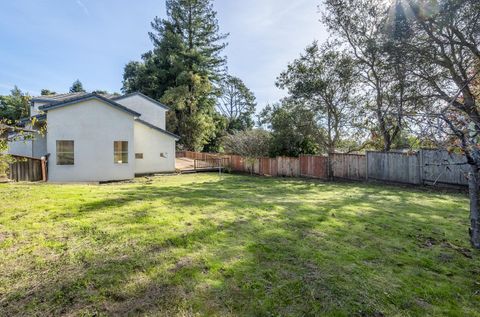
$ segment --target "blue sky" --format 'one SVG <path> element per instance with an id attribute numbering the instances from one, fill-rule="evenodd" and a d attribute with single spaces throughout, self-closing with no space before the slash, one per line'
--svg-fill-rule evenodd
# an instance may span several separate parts
<path id="1" fill-rule="evenodd" d="M 124 64 L 131 60 L 139 60 L 141 55 L 152 47 L 147 34 L 154 16 L 165 16 L 165 0 L 17 0 L 0 2 L 0 94 L 8 94 L 14 84 L 33 95 L 38 95 L 42 87 L 64 93 L 78 77 L 88 91 L 97 89 L 120 92 Z M 287 63 L 297 57 L 305 47 L 315 39 L 322 41 L 326 39 L 326 30 L 319 21 L 320 17 L 317 7 L 319 0 L 215 0 L 221 32 L 230 32 L 229 45 L 225 52 L 229 61 L 229 72 L 243 79 L 257 97 L 260 108 L 280 98 L 285 94 L 274 86 L 275 78 L 286 67 Z"/>

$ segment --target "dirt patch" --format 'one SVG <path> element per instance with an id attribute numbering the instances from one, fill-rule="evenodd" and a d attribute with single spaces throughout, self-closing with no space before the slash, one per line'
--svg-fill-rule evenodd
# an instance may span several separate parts
<path id="1" fill-rule="evenodd" d="M 457 246 L 447 241 L 446 241 L 442 243 L 442 246 L 446 248 L 449 248 L 456 251 L 466 257 L 466 258 L 473 259 L 472 250 L 470 249 Z"/>
<path id="2" fill-rule="evenodd" d="M 418 245 L 423 248 L 431 248 L 435 246 L 440 246 L 445 249 L 450 249 L 455 251 L 467 258 L 472 259 L 473 259 L 473 253 L 471 249 L 458 246 L 450 242 L 445 239 L 437 239 L 433 237 L 425 237 L 421 235 L 414 236 L 416 237 L 414 238 L 418 241 Z"/>
<path id="3" fill-rule="evenodd" d="M 176 263 L 174 267 L 172 267 L 169 271 L 173 273 L 175 273 L 187 267 L 191 267 L 195 264 L 194 263 L 193 259 L 187 257 L 183 257 L 185 258 L 182 258 Z"/>

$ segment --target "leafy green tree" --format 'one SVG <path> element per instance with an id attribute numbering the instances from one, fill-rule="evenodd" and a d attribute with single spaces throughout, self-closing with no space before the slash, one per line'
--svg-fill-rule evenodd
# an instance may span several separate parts
<path id="1" fill-rule="evenodd" d="M 270 156 L 287 156 L 296 157 L 302 154 L 317 154 L 321 150 L 319 144 L 323 143 L 325 136 L 325 131 L 318 124 L 315 113 L 301 102 L 291 99 L 284 99 L 281 103 L 271 106 L 267 106 L 260 114 L 260 124 L 267 127 L 271 132 L 271 139 L 269 149 Z"/>
<path id="2" fill-rule="evenodd" d="M 220 55 L 227 44 L 222 41 L 228 36 L 220 33 L 215 11 L 211 0 L 166 0 L 167 18 L 163 19 L 156 17 L 152 23 L 153 30 L 149 34 L 154 46 L 153 50 L 146 53 L 142 56 L 142 62 L 131 62 L 125 66 L 123 85 L 123 92 L 130 92 L 139 91 L 170 106 L 172 110 L 168 117 L 167 128 L 181 136 L 180 144 L 189 150 L 202 150 L 215 133 L 214 117 L 216 100 L 218 93 L 215 85 L 223 75 L 226 62 L 226 58 Z"/>
<path id="3" fill-rule="evenodd" d="M 78 80 L 74 81 L 69 91 L 71 93 L 80 93 L 85 92 L 87 91 L 83 88 L 83 84 L 77 79 Z"/>
<path id="4" fill-rule="evenodd" d="M 251 129 L 254 125 L 254 121 L 253 117 L 256 107 L 256 99 L 254 95 L 241 79 L 230 75 L 227 75 L 225 79 L 222 81 L 220 90 L 222 94 L 218 100 L 217 108 L 221 115 L 225 117 L 228 121 L 227 132 L 230 133 L 243 130 Z"/>
<path id="5" fill-rule="evenodd" d="M 225 136 L 229 134 L 227 130 L 228 126 L 228 120 L 218 112 L 214 112 L 212 117 L 214 126 L 215 127 L 214 131 L 210 137 L 207 144 L 204 145 L 203 151 L 210 153 L 218 153 L 223 152 L 222 140 Z"/>
<path id="6" fill-rule="evenodd" d="M 401 136 L 406 124 L 406 118 L 405 114 L 415 110 L 418 100 L 415 96 L 416 91 L 414 87 L 415 81 L 411 75 L 406 73 L 407 68 L 403 67 L 405 54 L 396 43 L 407 41 L 411 33 L 402 21 L 402 13 L 395 16 L 395 24 L 389 26 L 388 21 L 390 9 L 384 0 L 325 0 L 325 12 L 323 20 L 329 29 L 348 50 L 356 63 L 361 83 L 361 89 L 364 93 L 365 126 L 372 131 L 373 143 L 379 143 L 384 151 L 389 151 Z"/>
<path id="7" fill-rule="evenodd" d="M 41 96 L 55 95 L 57 93 L 48 89 L 42 89 L 41 92 Z"/>
<path id="8" fill-rule="evenodd" d="M 0 96 L 0 119 L 4 119 L 10 121 L 16 121 L 22 118 L 28 117 L 30 114 L 30 95 L 23 93 L 16 85 L 11 91 L 10 95 L 6 96 Z"/>
<path id="9" fill-rule="evenodd" d="M 316 120 L 318 127 L 325 131 L 325 137 L 319 139 L 321 150 L 325 152 L 334 152 L 341 141 L 354 126 L 356 109 L 355 108 L 356 99 L 355 87 L 356 83 L 355 64 L 349 56 L 333 49 L 337 45 L 327 44 L 321 47 L 315 42 L 307 47 L 304 54 L 299 58 L 289 64 L 287 70 L 281 73 L 276 83 L 278 87 L 288 90 L 289 98 L 304 106 L 303 111 L 311 111 L 311 120 Z M 285 106 L 290 104 L 286 102 Z"/>

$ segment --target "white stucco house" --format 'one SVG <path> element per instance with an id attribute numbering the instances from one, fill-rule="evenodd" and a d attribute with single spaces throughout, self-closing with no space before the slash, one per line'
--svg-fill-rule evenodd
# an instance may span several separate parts
<path id="1" fill-rule="evenodd" d="M 79 93 L 37 97 L 31 100 L 31 117 L 24 120 L 30 129 L 40 131 L 33 140 L 16 141 L 9 144 L 9 154 L 40 158 L 48 156 L 48 178 L 50 182 L 100 182 L 132 179 L 137 175 L 171 172 L 175 172 L 175 146 L 179 137 L 165 130 L 168 107 L 140 93 L 136 93 L 120 96 Z"/>

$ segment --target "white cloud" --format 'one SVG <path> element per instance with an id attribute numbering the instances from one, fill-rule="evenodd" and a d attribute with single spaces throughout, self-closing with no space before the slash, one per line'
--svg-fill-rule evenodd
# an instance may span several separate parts
<path id="1" fill-rule="evenodd" d="M 76 3 L 83 9 L 84 13 L 88 16 L 90 15 L 89 11 L 85 4 L 80 0 L 76 0 Z"/>

